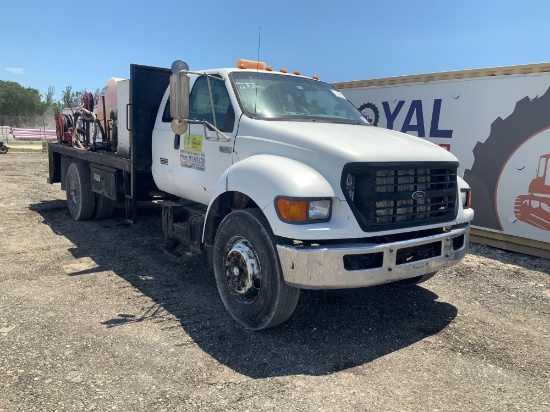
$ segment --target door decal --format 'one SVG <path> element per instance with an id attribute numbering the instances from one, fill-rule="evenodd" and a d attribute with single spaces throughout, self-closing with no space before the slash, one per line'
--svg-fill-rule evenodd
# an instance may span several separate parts
<path id="1" fill-rule="evenodd" d="M 202 134 L 196 134 L 186 133 L 184 136 L 184 147 L 180 151 L 180 163 L 182 167 L 203 171 L 205 171 L 205 155 L 202 151 L 202 144 L 203 138 Z"/>

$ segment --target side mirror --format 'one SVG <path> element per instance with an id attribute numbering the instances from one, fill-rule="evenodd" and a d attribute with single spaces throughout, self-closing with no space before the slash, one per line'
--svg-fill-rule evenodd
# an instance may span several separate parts
<path id="1" fill-rule="evenodd" d="M 174 119 L 172 123 L 172 130 L 177 134 L 182 134 L 187 130 L 187 124 L 186 120 L 189 116 L 189 96 L 190 86 L 189 78 L 185 71 L 180 71 L 170 76 L 170 113 L 172 118 Z M 183 128 L 185 129 L 182 133 Z"/>

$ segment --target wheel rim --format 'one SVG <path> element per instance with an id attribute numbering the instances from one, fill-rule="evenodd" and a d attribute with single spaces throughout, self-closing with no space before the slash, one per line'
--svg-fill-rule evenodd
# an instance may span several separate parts
<path id="1" fill-rule="evenodd" d="M 226 280 L 230 290 L 238 300 L 244 303 L 253 303 L 261 291 L 261 270 L 259 258 L 249 241 L 241 237 L 232 239 L 226 249 L 224 265 Z"/>
<path id="2" fill-rule="evenodd" d="M 68 187 L 69 201 L 72 207 L 76 208 L 78 204 L 78 192 L 76 186 L 76 184 L 73 177 L 71 176 L 72 177 L 68 179 Z"/>

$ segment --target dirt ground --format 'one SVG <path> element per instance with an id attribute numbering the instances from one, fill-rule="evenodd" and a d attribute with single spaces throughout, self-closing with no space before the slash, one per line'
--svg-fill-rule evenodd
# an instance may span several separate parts
<path id="1" fill-rule="evenodd" d="M 110 220 L 75 222 L 70 219 L 60 186 L 46 184 L 47 155 L 43 153 L 9 153 L 0 157 L 0 411 L 77 411 L 81 410 L 162 411 L 274 411 L 550 411 L 550 261 L 473 244 L 470 253 L 460 265 L 442 272 L 422 286 L 400 287 L 391 285 L 344 291 L 303 291 L 295 314 L 287 323 L 268 331 L 254 332 L 243 329 L 228 316 L 217 294 L 213 273 L 202 269 L 199 259 L 177 265 L 163 254 L 160 209 L 147 206 L 138 225 L 128 225 L 120 211 Z"/>

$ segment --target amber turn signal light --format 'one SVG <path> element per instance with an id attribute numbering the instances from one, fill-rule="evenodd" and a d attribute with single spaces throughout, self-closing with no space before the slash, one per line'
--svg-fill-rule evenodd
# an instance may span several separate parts
<path id="1" fill-rule="evenodd" d="M 281 219 L 287 222 L 306 222 L 307 220 L 308 202 L 305 200 L 294 200 L 290 199 L 279 198 L 276 203 L 278 212 Z"/>

